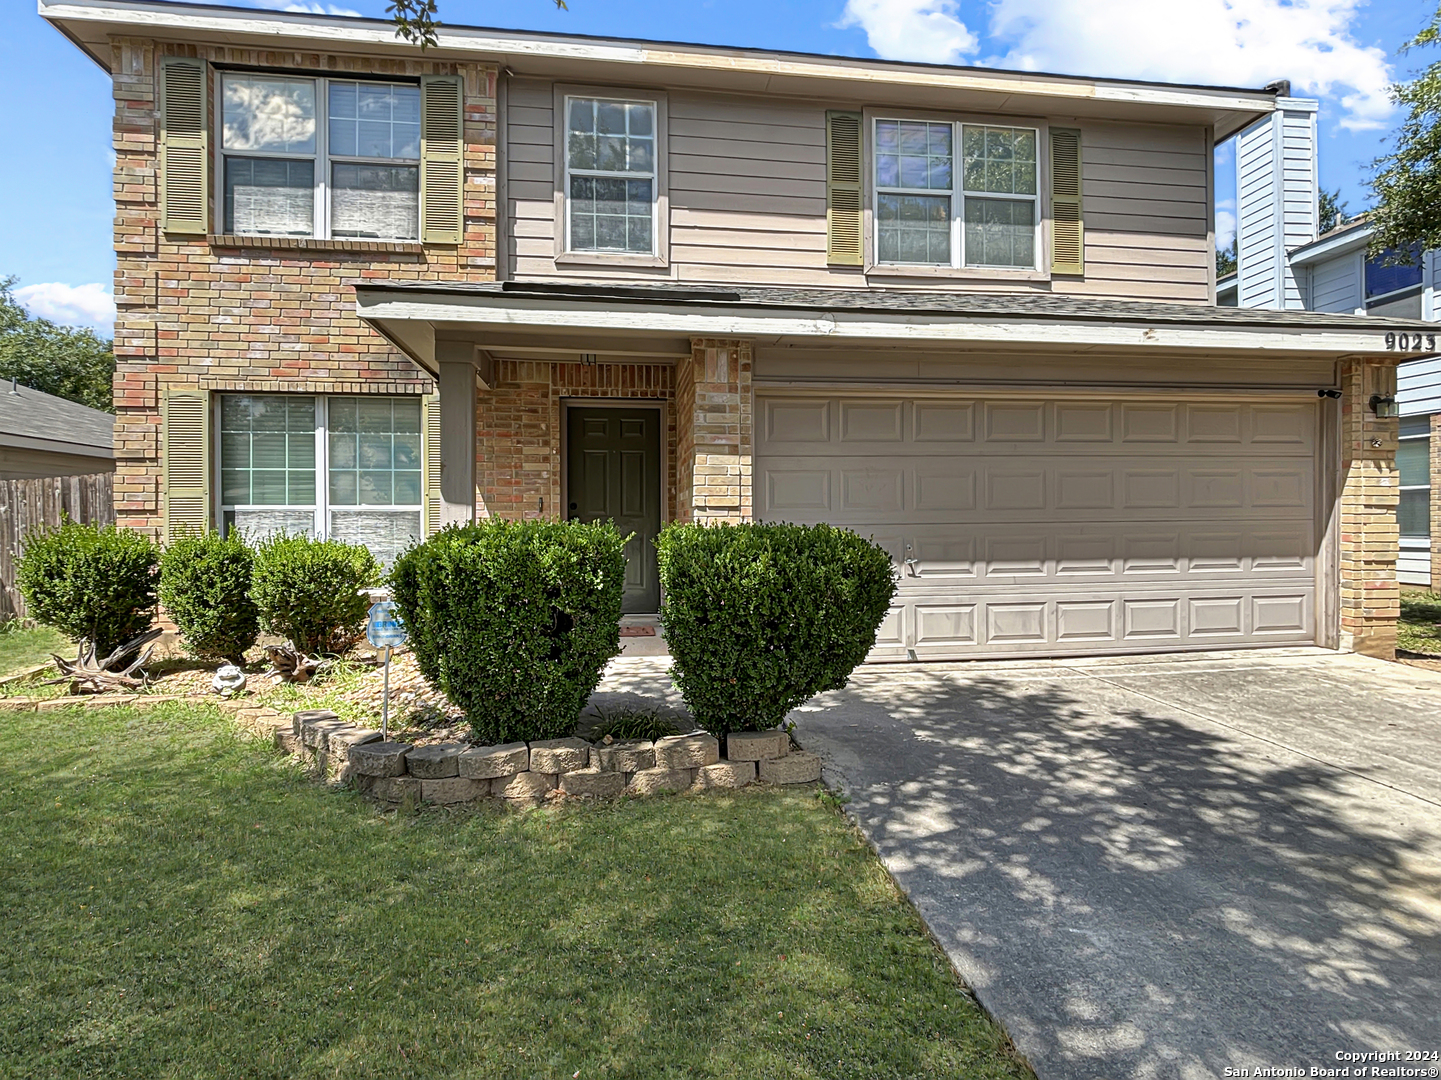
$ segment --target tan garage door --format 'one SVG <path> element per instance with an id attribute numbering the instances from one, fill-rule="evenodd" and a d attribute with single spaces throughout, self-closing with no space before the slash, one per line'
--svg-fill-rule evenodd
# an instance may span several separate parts
<path id="1" fill-rule="evenodd" d="M 761 520 L 841 524 L 878 540 L 903 571 L 897 605 L 881 630 L 875 658 L 1088 653 L 1313 641 L 1317 416 L 1314 404 L 1302 401 L 1099 399 L 1082 397 L 959 399 L 761 396 L 757 400 L 756 513 Z"/>

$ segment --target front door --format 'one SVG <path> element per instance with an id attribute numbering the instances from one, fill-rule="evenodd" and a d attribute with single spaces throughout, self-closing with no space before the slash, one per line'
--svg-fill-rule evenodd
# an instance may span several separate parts
<path id="1" fill-rule="evenodd" d="M 568 410 L 568 449 L 567 458 L 568 518 L 582 522 L 613 521 L 623 535 L 633 535 L 626 547 L 627 566 L 623 602 L 624 613 L 651 613 L 659 611 L 660 594 L 654 540 L 660 528 L 660 409 L 572 408 Z"/>

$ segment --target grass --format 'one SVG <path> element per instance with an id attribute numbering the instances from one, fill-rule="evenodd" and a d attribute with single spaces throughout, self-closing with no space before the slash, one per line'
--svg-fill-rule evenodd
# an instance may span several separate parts
<path id="1" fill-rule="evenodd" d="M 1397 643 L 1400 648 L 1418 652 L 1441 654 L 1441 593 L 1403 588 L 1401 593 L 1400 614 Z"/>
<path id="2" fill-rule="evenodd" d="M 69 654 L 73 659 L 74 647 L 62 634 L 48 627 L 39 626 L 28 628 L 23 627 L 18 620 L 0 625 L 0 678 L 50 659 L 52 653 Z"/>
<path id="3" fill-rule="evenodd" d="M 240 738 L 212 708 L 174 702 L 143 713 L 120 709 L 0 715 L 0 857 L 6 897 L 0 955 L 0 1077 L 788 1077 L 1030 1077 L 1001 1031 L 980 1012 L 857 834 L 815 791 L 761 789 L 533 811 L 382 813 L 350 794 L 318 787 L 258 743 Z"/>

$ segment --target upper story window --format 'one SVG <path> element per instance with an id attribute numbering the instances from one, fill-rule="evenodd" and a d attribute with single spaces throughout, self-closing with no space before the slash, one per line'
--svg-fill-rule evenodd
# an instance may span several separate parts
<path id="1" fill-rule="evenodd" d="M 874 159 L 876 259 L 878 263 L 1032 270 L 1037 269 L 1040 227 L 1038 137 L 1036 129 L 958 123 L 877 119 L 874 128 Z M 955 163 L 958 142 L 961 162 Z"/>
<path id="2" fill-rule="evenodd" d="M 227 233 L 328 238 L 418 240 L 419 234 L 420 88 L 416 85 L 226 73 L 221 76 L 221 143 L 224 228 Z"/>
<path id="3" fill-rule="evenodd" d="M 1413 248 L 1409 256 L 1410 261 L 1391 262 L 1397 253 L 1389 248 L 1380 255 L 1367 260 L 1365 266 L 1365 280 L 1366 296 L 1368 300 L 1421 286 L 1423 278 L 1423 272 L 1418 247 Z"/>
<path id="4" fill-rule="evenodd" d="M 581 97 L 566 97 L 565 185 L 567 212 L 566 251 L 649 255 L 655 253 L 657 180 L 656 109 L 655 102 Z"/>

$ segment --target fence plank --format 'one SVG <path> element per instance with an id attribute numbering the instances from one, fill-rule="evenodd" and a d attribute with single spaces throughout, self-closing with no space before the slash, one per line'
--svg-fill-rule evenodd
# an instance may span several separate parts
<path id="1" fill-rule="evenodd" d="M 113 472 L 69 477 L 0 481 L 0 622 L 25 617 L 25 606 L 15 582 L 15 563 L 25 537 L 34 530 L 57 527 L 65 517 L 83 523 L 112 524 L 115 519 L 113 500 Z"/>

